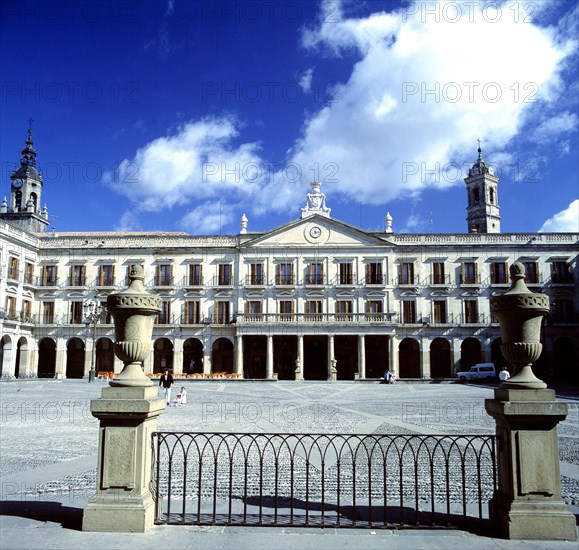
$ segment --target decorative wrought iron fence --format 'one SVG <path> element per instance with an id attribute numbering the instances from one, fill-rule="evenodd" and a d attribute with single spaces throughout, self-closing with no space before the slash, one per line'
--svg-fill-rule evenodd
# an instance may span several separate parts
<path id="1" fill-rule="evenodd" d="M 153 494 L 156 501 L 156 524 L 342 527 L 424 527 L 477 525 L 483 528 L 488 522 L 488 502 L 496 488 L 495 435 L 397 435 L 230 433 L 210 433 L 154 432 L 153 437 Z"/>

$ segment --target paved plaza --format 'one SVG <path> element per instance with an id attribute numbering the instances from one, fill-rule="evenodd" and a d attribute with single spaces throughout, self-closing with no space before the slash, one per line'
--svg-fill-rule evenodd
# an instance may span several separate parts
<path id="1" fill-rule="evenodd" d="M 160 526 L 145 534 L 80 532 L 83 509 L 95 489 L 98 422 L 89 412 L 90 400 L 99 397 L 103 382 L 88 383 L 80 380 L 33 380 L 0 382 L 1 486 L 0 548 L 17 548 L 223 548 L 382 548 L 386 547 L 407 548 L 574 548 L 576 544 L 561 542 L 503 541 L 457 530 L 325 529 Z M 158 429 L 164 431 L 259 432 L 433 434 L 494 434 L 494 422 L 484 409 L 484 399 L 493 397 L 492 386 L 449 384 L 399 384 L 392 386 L 360 382 L 310 383 L 213 380 L 177 382 L 173 393 L 183 384 L 188 388 L 188 404 L 182 407 L 169 407 L 159 418 Z M 576 391 L 558 393 L 559 398 L 569 404 L 569 417 L 558 427 L 564 501 L 579 515 L 579 402 Z"/>

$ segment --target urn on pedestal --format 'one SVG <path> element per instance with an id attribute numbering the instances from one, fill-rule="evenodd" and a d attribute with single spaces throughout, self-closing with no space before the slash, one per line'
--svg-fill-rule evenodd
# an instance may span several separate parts
<path id="1" fill-rule="evenodd" d="M 512 286 L 504 295 L 490 298 L 490 312 L 499 320 L 502 342 L 501 349 L 502 355 L 514 366 L 514 374 L 509 380 L 502 383 L 500 387 L 518 389 L 543 389 L 547 387 L 545 383 L 536 377 L 532 370 L 532 365 L 540 356 L 542 349 L 540 338 L 542 317 L 549 312 L 549 298 L 545 294 L 530 292 L 525 283 L 524 266 L 519 262 L 514 262 L 510 268 Z"/>
<path id="2" fill-rule="evenodd" d="M 107 307 L 114 319 L 115 331 L 115 340 L 114 349 L 115 353 L 124 363 L 124 367 L 121 373 L 110 382 L 110 386 L 149 386 L 153 384 L 145 375 L 142 368 L 143 361 L 151 353 L 151 342 L 154 318 L 161 310 L 161 299 L 148 293 L 144 287 L 144 272 L 141 265 L 130 265 L 129 270 L 129 285 L 127 289 L 121 292 L 109 295 L 107 302 Z"/>

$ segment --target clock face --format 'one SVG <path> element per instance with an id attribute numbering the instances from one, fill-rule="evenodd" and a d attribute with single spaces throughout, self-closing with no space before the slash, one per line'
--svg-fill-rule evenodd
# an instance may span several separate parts
<path id="1" fill-rule="evenodd" d="M 23 183 L 23 180 L 19 179 L 15 179 L 14 181 L 13 179 L 13 186 L 18 189 L 22 187 Z"/>
<path id="2" fill-rule="evenodd" d="M 310 229 L 310 236 L 313 238 L 319 238 L 322 232 L 320 228 L 316 226 L 315 226 Z"/>

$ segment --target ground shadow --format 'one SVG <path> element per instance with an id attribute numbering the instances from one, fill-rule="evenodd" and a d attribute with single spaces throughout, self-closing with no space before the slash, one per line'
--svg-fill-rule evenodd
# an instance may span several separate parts
<path id="1" fill-rule="evenodd" d="M 0 501 L 0 516 L 12 516 L 26 518 L 38 521 L 60 523 L 63 528 L 81 531 L 82 527 L 83 509 L 63 505 L 59 502 L 19 501 Z"/>

